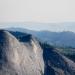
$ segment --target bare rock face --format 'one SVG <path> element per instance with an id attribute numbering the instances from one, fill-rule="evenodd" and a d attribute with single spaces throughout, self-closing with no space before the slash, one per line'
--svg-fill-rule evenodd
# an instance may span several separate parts
<path id="1" fill-rule="evenodd" d="M 25 36 L 21 37 L 21 40 L 17 39 L 17 37 L 16 37 L 7 31 L 3 30 L 0 30 L 0 75 L 75 75 L 75 63 L 63 55 L 58 52 L 54 48 L 50 48 L 44 45 L 44 47 L 41 45 L 39 43 L 36 39 L 30 36 Z"/>
<path id="2" fill-rule="evenodd" d="M 37 47 L 38 44 L 36 43 L 35 45 L 35 43 L 32 39 L 31 41 L 31 45 L 28 45 L 28 43 L 26 47 L 26 45 L 21 43 L 12 35 L 8 32 L 3 30 L 1 30 L 0 33 L 0 75 L 41 75 L 41 71 L 43 74 L 44 64 L 42 56 L 42 51 L 39 45 L 39 47 Z M 40 51 L 40 55 L 39 53 Z"/>

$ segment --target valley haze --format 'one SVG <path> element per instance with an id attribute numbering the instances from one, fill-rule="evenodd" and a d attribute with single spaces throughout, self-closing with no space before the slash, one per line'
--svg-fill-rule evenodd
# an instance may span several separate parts
<path id="1" fill-rule="evenodd" d="M 11 22 L 9 23 L 0 23 L 0 28 L 14 28 L 12 27 L 19 28 L 23 28 L 31 30 L 40 31 L 44 31 L 42 30 L 55 32 L 70 31 L 75 32 L 75 22 L 60 22 L 50 23 L 46 23 L 32 22 L 12 22 L 14 23 Z"/>

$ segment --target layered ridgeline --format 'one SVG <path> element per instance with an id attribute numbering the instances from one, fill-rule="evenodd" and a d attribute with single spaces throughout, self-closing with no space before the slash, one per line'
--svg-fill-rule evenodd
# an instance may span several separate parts
<path id="1" fill-rule="evenodd" d="M 4 30 L 0 30 L 0 75 L 75 75 L 75 63 L 71 60 L 66 57 L 58 52 L 59 51 L 50 46 L 46 44 L 41 43 L 35 38 L 31 35 L 27 34 L 22 34 L 18 32 L 9 32 Z"/>
<path id="2" fill-rule="evenodd" d="M 6 30 L 13 31 L 19 31 L 19 32 L 32 34 L 32 35 L 37 37 L 40 41 L 49 43 L 50 44 L 57 47 L 71 47 L 75 48 L 75 33 L 70 31 L 57 32 L 47 31 L 37 31 L 31 30 L 20 28 L 10 28 Z M 43 37 L 44 37 L 44 38 L 43 39 Z M 65 38 L 65 39 L 64 40 L 64 38 Z"/>

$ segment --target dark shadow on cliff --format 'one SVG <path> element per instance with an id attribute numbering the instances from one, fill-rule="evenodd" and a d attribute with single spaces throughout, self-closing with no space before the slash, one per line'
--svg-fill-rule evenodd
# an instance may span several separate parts
<path id="1" fill-rule="evenodd" d="M 44 69 L 44 75 L 56 75 L 57 72 L 56 72 L 55 68 L 59 68 L 59 69 L 64 71 L 64 73 L 65 75 L 67 70 L 69 73 L 69 70 L 67 66 L 67 64 L 62 57 L 62 55 L 57 52 L 54 48 L 54 47 L 51 46 L 45 43 L 46 44 L 41 44 L 41 45 L 43 49 L 43 58 L 45 66 Z"/>
<path id="2" fill-rule="evenodd" d="M 49 64 L 48 65 L 48 60 L 50 60 L 49 56 L 50 57 L 51 56 L 50 53 L 53 49 L 53 47 L 52 46 L 48 46 L 46 43 L 42 44 L 44 43 L 40 43 L 40 44 L 43 49 L 43 57 L 45 66 L 44 69 L 44 75 L 55 75 L 55 73 L 53 69 L 52 70 L 52 66 L 51 68 Z M 51 51 L 50 52 L 50 50 L 51 50 Z"/>

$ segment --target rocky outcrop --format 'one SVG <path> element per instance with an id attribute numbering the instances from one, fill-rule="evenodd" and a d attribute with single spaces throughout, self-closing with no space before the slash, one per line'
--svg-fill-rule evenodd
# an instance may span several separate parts
<path id="1" fill-rule="evenodd" d="M 43 46 L 38 43 L 40 42 L 36 40 L 33 36 L 29 35 L 21 36 L 21 38 L 18 38 L 9 32 L 4 30 L 0 30 L 0 75 L 75 75 L 75 63 L 67 58 L 63 55 L 58 52 L 54 48 L 50 48 L 50 47 L 45 45 Z"/>
<path id="2" fill-rule="evenodd" d="M 3 30 L 0 30 L 0 75 L 41 75 L 41 72 L 43 72 L 44 66 L 42 55 L 42 51 L 40 47 L 41 46 L 37 47 L 38 44 L 36 43 L 32 40 L 26 44 L 21 43 L 12 35 L 8 32 Z M 31 46 L 30 44 L 31 42 Z"/>

